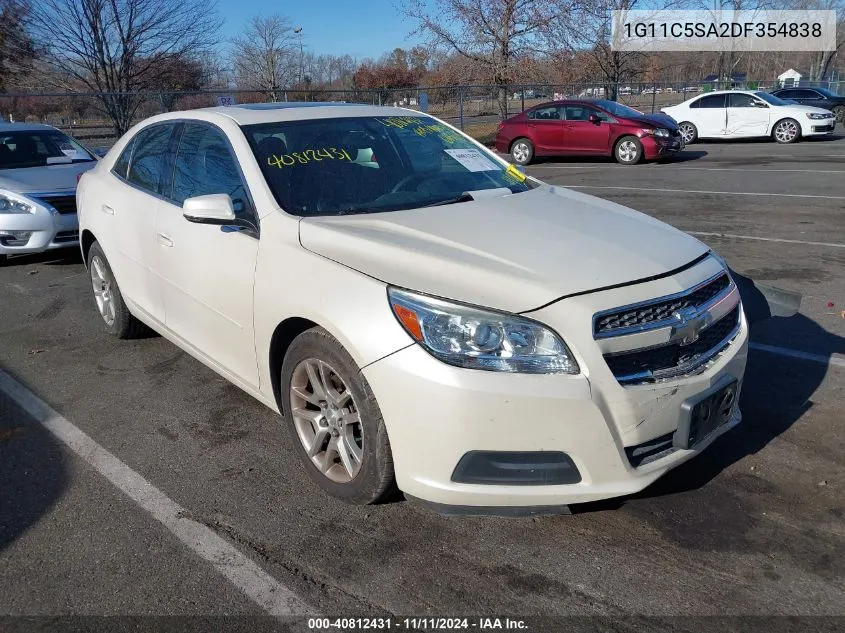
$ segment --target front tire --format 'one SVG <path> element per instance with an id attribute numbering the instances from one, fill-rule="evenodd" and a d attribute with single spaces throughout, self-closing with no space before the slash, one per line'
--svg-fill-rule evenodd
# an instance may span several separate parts
<path id="1" fill-rule="evenodd" d="M 300 334 L 289 347 L 281 367 L 281 407 L 289 431 L 308 475 L 326 492 L 349 503 L 365 505 L 383 501 L 396 491 L 393 463 L 387 431 L 375 397 L 356 363 L 338 341 L 322 328 L 317 327 Z"/>
<path id="2" fill-rule="evenodd" d="M 513 159 L 516 164 L 524 166 L 530 164 L 534 157 L 534 147 L 532 142 L 526 138 L 520 138 L 512 143 L 510 152 Z"/>
<path id="3" fill-rule="evenodd" d="M 775 124 L 772 132 L 772 136 L 777 143 L 786 144 L 796 142 L 801 137 L 801 129 L 799 123 L 793 119 L 784 119 Z"/>
<path id="4" fill-rule="evenodd" d="M 685 145 L 689 145 L 697 141 L 698 137 L 698 134 L 696 126 L 690 122 L 684 121 L 679 124 L 679 129 Z"/>
<path id="5" fill-rule="evenodd" d="M 128 339 L 137 338 L 149 332 L 147 327 L 133 316 L 126 305 L 112 271 L 104 253 L 98 242 L 94 242 L 89 250 L 87 264 L 96 306 L 108 332 L 119 339 Z"/>
<path id="6" fill-rule="evenodd" d="M 845 124 L 845 106 L 835 106 L 832 110 L 836 118 L 835 119 L 836 123 Z"/>
<path id="7" fill-rule="evenodd" d="M 643 156 L 643 147 L 639 139 L 633 136 L 624 136 L 618 140 L 614 150 L 614 156 L 618 163 L 625 165 L 633 165 L 639 163 Z"/>

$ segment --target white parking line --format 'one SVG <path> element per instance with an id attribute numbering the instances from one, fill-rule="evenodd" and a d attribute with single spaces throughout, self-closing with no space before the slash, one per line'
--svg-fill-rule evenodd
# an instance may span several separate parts
<path id="1" fill-rule="evenodd" d="M 644 191 L 668 193 L 686 193 L 695 194 L 718 195 L 761 196 L 799 198 L 825 199 L 836 200 L 845 200 L 845 196 L 830 196 L 810 194 L 794 194 L 755 192 L 717 191 L 658 188 L 649 188 L 618 186 L 601 186 L 558 184 L 558 186 L 574 189 L 588 189 L 611 190 L 636 191 Z"/>
<path id="2" fill-rule="evenodd" d="M 845 368 L 845 358 L 833 355 L 827 356 L 814 354 L 792 349 L 752 342 L 748 344 L 751 349 L 766 352 L 788 357 L 815 362 L 827 365 L 833 365 L 839 367 Z"/>
<path id="3" fill-rule="evenodd" d="M 254 562 L 206 526 L 185 517 L 185 510 L 111 453 L 105 449 L 5 372 L 0 371 L 0 389 L 63 443 L 157 520 L 193 551 L 208 562 L 249 598 L 271 615 L 276 617 L 308 614 L 315 612 L 290 590 L 266 573 Z"/>
<path id="4" fill-rule="evenodd" d="M 839 248 L 845 248 L 845 244 L 839 243 L 832 243 L 808 241 L 780 238 L 761 237 L 714 232 L 694 231 L 684 231 L 692 235 L 708 237 L 715 237 L 748 240 L 769 242 L 784 243 Z"/>

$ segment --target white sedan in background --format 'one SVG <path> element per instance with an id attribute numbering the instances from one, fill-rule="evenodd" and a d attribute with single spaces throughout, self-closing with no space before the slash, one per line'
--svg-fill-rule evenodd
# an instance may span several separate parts
<path id="1" fill-rule="evenodd" d="M 661 110 L 676 120 L 686 145 L 700 138 L 721 138 L 726 139 L 770 136 L 780 143 L 791 143 L 803 138 L 833 134 L 835 124 L 835 116 L 830 110 L 788 102 L 766 92 L 730 90 L 713 92 L 695 97 L 675 106 L 666 107 Z"/>
<path id="2" fill-rule="evenodd" d="M 139 333 L 145 323 L 272 409 L 281 412 L 306 471 L 328 492 L 353 503 L 375 503 L 396 489 L 445 511 L 524 513 L 565 511 L 566 505 L 637 492 L 700 451 L 741 420 L 737 402 L 746 363 L 747 325 L 736 284 L 720 259 L 696 239 L 654 219 L 611 202 L 532 180 L 473 140 L 443 122 L 417 112 L 393 108 L 309 103 L 245 105 L 158 115 L 131 129 L 80 183 L 78 194 L 82 247 L 98 312 L 108 331 L 123 339 Z"/>

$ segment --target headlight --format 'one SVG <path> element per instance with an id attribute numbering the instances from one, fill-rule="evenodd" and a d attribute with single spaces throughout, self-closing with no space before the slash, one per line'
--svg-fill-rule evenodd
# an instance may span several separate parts
<path id="1" fill-rule="evenodd" d="M 0 214 L 21 214 L 34 213 L 36 209 L 34 205 L 21 196 L 4 190 L 0 190 Z"/>
<path id="2" fill-rule="evenodd" d="M 659 137 L 669 137 L 670 135 L 669 131 L 665 129 L 661 128 L 652 129 L 650 128 L 644 128 L 641 130 L 644 134 Z"/>
<path id="3" fill-rule="evenodd" d="M 451 365 L 482 370 L 534 374 L 577 374 L 579 370 L 577 363 L 564 343 L 553 331 L 534 321 L 515 315 L 490 311 L 445 301 L 389 287 L 388 296 L 394 315 L 414 340 L 436 358 Z"/>
<path id="4" fill-rule="evenodd" d="M 821 120 L 829 118 L 832 118 L 833 114 L 824 113 L 806 112 L 807 119 L 817 120 Z"/>

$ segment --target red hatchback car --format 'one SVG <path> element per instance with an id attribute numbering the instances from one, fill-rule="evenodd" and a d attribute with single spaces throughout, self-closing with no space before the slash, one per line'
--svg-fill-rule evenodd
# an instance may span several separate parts
<path id="1" fill-rule="evenodd" d="M 497 151 L 511 154 L 516 164 L 525 165 L 540 156 L 598 155 L 613 156 L 619 163 L 627 165 L 635 164 L 644 159 L 651 160 L 663 158 L 683 149 L 684 144 L 676 122 L 666 114 L 647 115 L 611 100 L 567 100 L 541 104 L 504 121 L 499 126 L 495 143 Z"/>

